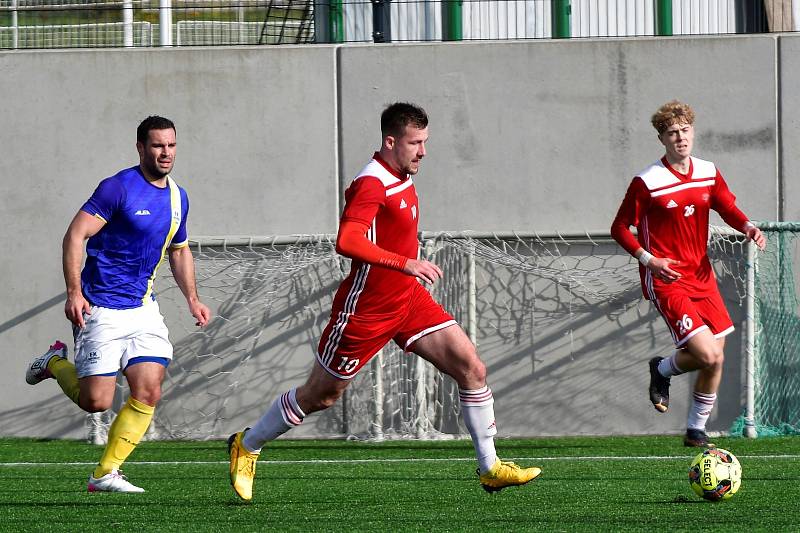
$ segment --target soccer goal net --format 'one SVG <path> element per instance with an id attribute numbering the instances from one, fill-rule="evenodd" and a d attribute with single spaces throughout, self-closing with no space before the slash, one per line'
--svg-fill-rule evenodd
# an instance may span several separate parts
<path id="1" fill-rule="evenodd" d="M 591 396 L 595 371 L 586 363 L 593 354 L 627 352 L 626 363 L 614 369 L 621 397 L 619 428 L 626 428 L 624 397 L 641 396 L 641 382 L 632 385 L 624 373 L 629 361 L 641 359 L 656 344 L 667 350 L 668 338 L 652 340 L 666 328 L 641 295 L 637 263 L 604 233 L 564 234 L 451 232 L 421 234 L 421 254 L 441 266 L 446 277 L 430 288 L 435 298 L 460 322 L 489 366 L 496 395 L 499 382 L 506 388 L 529 385 L 539 416 L 522 413 L 520 417 L 541 418 L 551 404 L 575 401 L 575 389 Z M 261 237 L 206 237 L 193 240 L 198 290 L 216 315 L 207 329 L 197 329 L 167 268 L 155 287 L 176 349 L 149 437 L 161 439 L 217 439 L 256 420 L 278 394 L 301 383 L 312 365 L 319 336 L 328 318 L 333 294 L 349 270 L 349 261 L 336 254 L 332 235 Z M 712 227 L 709 253 L 723 293 L 742 332 L 742 351 L 749 355 L 749 365 L 742 364 L 744 412 L 730 431 L 744 433 L 793 432 L 800 426 L 799 401 L 795 379 L 798 368 L 798 310 L 794 268 L 798 253 L 796 225 L 764 224 L 769 243 L 766 253 L 759 253 L 736 232 Z M 457 385 L 430 365 L 390 344 L 355 378 L 340 404 L 308 419 L 292 435 L 384 439 L 391 438 L 454 438 L 468 434 L 460 421 Z M 566 433 L 617 432 L 610 414 L 600 426 L 591 414 L 557 421 Z M 111 413 L 90 417 L 92 439 L 100 442 Z M 530 426 L 531 433 L 551 433 L 545 428 Z"/>

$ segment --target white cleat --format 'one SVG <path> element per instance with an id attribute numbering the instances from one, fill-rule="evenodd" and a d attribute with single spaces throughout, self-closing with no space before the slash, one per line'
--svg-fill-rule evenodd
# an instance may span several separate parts
<path id="1" fill-rule="evenodd" d="M 58 357 L 67 358 L 67 345 L 57 339 L 46 353 L 34 359 L 27 368 L 26 375 L 26 382 L 32 386 L 52 376 L 47 368 L 50 361 L 53 357 Z"/>
<path id="2" fill-rule="evenodd" d="M 141 493 L 146 492 L 141 488 L 136 486 L 129 482 L 122 472 L 117 470 L 111 470 L 113 471 L 97 479 L 90 475 L 87 487 L 88 492 L 111 492 L 134 493 Z"/>

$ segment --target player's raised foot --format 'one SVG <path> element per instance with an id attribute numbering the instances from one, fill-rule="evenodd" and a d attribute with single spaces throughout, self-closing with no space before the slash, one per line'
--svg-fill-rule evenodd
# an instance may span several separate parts
<path id="1" fill-rule="evenodd" d="M 50 347 L 49 350 L 42 355 L 35 358 L 29 365 L 26 371 L 26 383 L 34 385 L 44 380 L 52 377 L 47 367 L 53 357 L 67 358 L 67 345 L 57 339 Z"/>
<path id="2" fill-rule="evenodd" d="M 649 392 L 650 400 L 656 410 L 662 413 L 668 411 L 669 401 L 669 396 L 670 378 L 662 376 L 658 370 L 658 366 L 663 357 L 654 357 L 649 362 L 650 379 Z"/>
<path id="3" fill-rule="evenodd" d="M 535 467 L 523 468 L 512 462 L 508 462 L 497 459 L 489 471 L 482 475 L 478 472 L 481 485 L 483 489 L 490 493 L 498 491 L 506 487 L 526 484 L 537 477 L 541 474 L 541 468 Z"/>
<path id="4" fill-rule="evenodd" d="M 252 490 L 256 469 L 256 463 L 260 453 L 248 451 L 242 444 L 242 439 L 248 428 L 243 431 L 235 433 L 228 438 L 228 450 L 230 458 L 230 478 L 231 484 L 235 492 L 243 500 L 248 501 L 252 499 Z"/>
<path id="5" fill-rule="evenodd" d="M 95 478 L 90 474 L 87 487 L 88 492 L 110 492 L 133 493 L 144 493 L 144 489 L 134 485 L 128 481 L 126 476 L 120 471 L 116 470 L 112 470 L 111 472 L 99 478 Z"/>
<path id="6" fill-rule="evenodd" d="M 684 446 L 689 447 L 712 448 L 716 447 L 715 443 L 710 442 L 708 436 L 704 430 L 688 428 L 684 440 Z"/>

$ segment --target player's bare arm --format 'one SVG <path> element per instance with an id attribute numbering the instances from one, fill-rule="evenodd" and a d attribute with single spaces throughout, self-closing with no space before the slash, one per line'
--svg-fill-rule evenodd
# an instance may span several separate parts
<path id="1" fill-rule="evenodd" d="M 634 255 L 638 260 L 658 278 L 667 283 L 671 283 L 681 278 L 680 273 L 669 267 L 672 265 L 679 265 L 681 262 L 670 258 L 658 258 L 647 252 L 643 248 L 639 248 Z"/>
<path id="2" fill-rule="evenodd" d="M 80 272 L 83 256 L 85 241 L 100 231 L 106 223 L 103 219 L 91 215 L 81 210 L 75 215 L 66 232 L 62 244 L 62 262 L 67 294 L 67 299 L 65 305 L 65 315 L 70 322 L 81 328 L 85 327 L 84 314 L 90 314 L 90 305 L 82 294 Z"/>
<path id="3" fill-rule="evenodd" d="M 200 301 L 196 288 L 196 282 L 194 264 L 192 253 L 188 246 L 181 246 L 183 247 L 170 248 L 168 254 L 173 276 L 186 299 L 191 314 L 197 320 L 196 325 L 202 327 L 209 323 L 211 316 L 211 311 L 205 304 Z"/>

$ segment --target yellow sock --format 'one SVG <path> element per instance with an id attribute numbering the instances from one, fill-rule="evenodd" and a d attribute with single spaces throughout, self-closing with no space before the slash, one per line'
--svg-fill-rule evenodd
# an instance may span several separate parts
<path id="1" fill-rule="evenodd" d="M 49 371 L 55 378 L 62 389 L 66 396 L 76 404 L 79 404 L 79 395 L 80 389 L 75 366 L 65 358 L 56 356 L 51 358 L 47 367 Z"/>
<path id="2" fill-rule="evenodd" d="M 108 443 L 98 465 L 95 470 L 93 476 L 99 478 L 109 473 L 113 470 L 118 469 L 134 449 L 145 433 L 153 417 L 155 407 L 140 402 L 130 396 L 126 403 L 120 410 L 109 430 Z"/>

